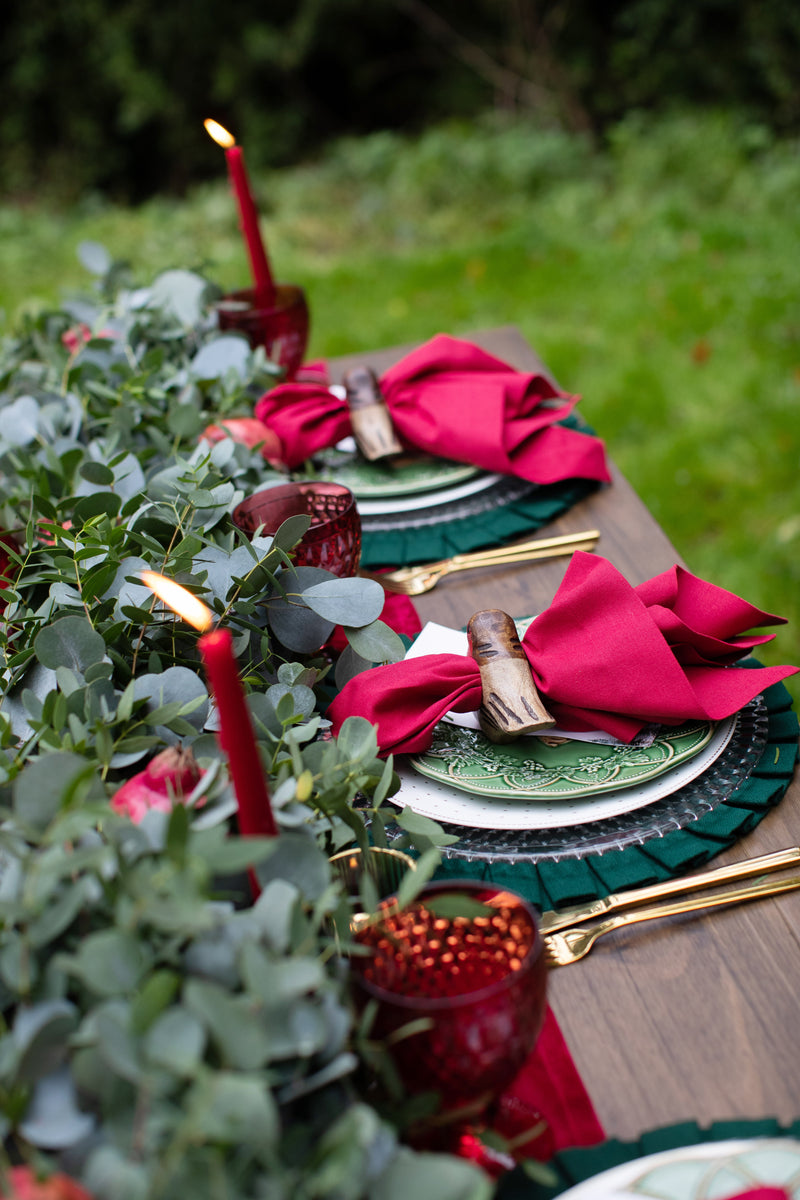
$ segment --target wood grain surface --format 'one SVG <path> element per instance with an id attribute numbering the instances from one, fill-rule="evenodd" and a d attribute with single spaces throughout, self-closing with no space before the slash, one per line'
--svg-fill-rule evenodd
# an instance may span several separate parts
<path id="1" fill-rule="evenodd" d="M 607 935 L 582 963 L 553 972 L 550 982 L 551 1002 L 608 1137 L 630 1139 L 656 1126 L 693 1119 L 703 1127 L 716 1120 L 775 1117 L 784 1122 L 800 1118 L 800 893 L 706 914 L 669 918 Z M 634 585 L 682 560 L 661 528 L 615 466 L 612 481 L 541 531 L 543 537 L 597 527 L 602 532 L 596 551 L 611 561 Z M 549 604 L 566 570 L 566 558 L 516 566 L 498 566 L 446 577 L 431 593 L 414 600 L 421 618 L 462 628 L 477 609 L 499 607 L 516 617 L 538 612 Z M 800 783 L 798 773 L 780 806 L 714 864 L 739 860 L 800 843 Z M 470 339 L 518 369 L 547 371 L 515 327 L 506 327 L 468 335 Z M 337 360 L 332 364 L 336 382 L 351 365 L 367 361 L 379 374 L 412 347 L 399 347 Z"/>

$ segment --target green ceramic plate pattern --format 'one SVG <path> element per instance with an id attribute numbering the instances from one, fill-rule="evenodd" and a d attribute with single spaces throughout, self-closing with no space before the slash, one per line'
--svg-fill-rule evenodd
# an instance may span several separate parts
<path id="1" fill-rule="evenodd" d="M 326 457 L 329 468 L 327 473 L 331 479 L 349 488 L 357 497 L 362 499 L 406 496 L 442 489 L 468 480 L 482 473 L 480 469 L 471 465 L 423 455 L 411 457 L 405 457 L 397 465 L 371 463 L 359 457 L 350 456 L 337 462 Z"/>
<path id="2" fill-rule="evenodd" d="M 581 1183 L 561 1194 L 561 1200 L 627 1200 L 634 1197 L 645 1197 L 649 1200 L 703 1200 L 740 1195 L 762 1187 L 782 1188 L 792 1200 L 800 1198 L 800 1142 L 787 1138 L 764 1138 L 693 1145 L 659 1153 L 622 1164 Z"/>
<path id="3" fill-rule="evenodd" d="M 570 740 L 558 746 L 548 746 L 538 737 L 526 737 L 505 745 L 492 744 L 481 732 L 442 722 L 435 729 L 431 747 L 426 753 L 411 760 L 416 771 L 427 777 L 475 795 L 538 800 L 587 796 L 623 789 L 654 778 L 696 755 L 711 739 L 714 729 L 713 723 L 694 721 L 673 729 L 663 728 L 651 746 L 604 745 Z"/>

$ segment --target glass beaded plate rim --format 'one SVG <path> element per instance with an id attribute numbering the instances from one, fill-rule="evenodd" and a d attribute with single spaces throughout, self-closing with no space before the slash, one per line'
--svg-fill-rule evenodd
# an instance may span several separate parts
<path id="1" fill-rule="evenodd" d="M 739 711 L 733 733 L 725 749 L 705 771 L 692 781 L 647 806 L 608 819 L 576 825 L 533 830 L 499 830 L 470 828 L 439 822 L 446 834 L 459 838 L 456 843 L 442 848 L 442 857 L 466 861 L 519 862 L 559 861 L 565 859 L 580 859 L 592 854 L 624 849 L 687 827 L 722 804 L 749 778 L 761 757 L 768 740 L 769 721 L 764 695 L 759 695 Z M 394 837 L 400 837 L 403 831 L 398 829 Z"/>

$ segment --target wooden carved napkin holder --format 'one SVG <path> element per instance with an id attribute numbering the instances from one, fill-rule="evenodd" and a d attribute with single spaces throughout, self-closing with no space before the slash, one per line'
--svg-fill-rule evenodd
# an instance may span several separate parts
<path id="1" fill-rule="evenodd" d="M 343 381 L 350 413 L 353 435 L 361 452 L 369 462 L 401 454 L 404 450 L 396 436 L 389 411 L 380 389 L 377 377 L 368 366 L 358 365 L 344 375 Z"/>
<path id="2" fill-rule="evenodd" d="M 472 616 L 467 627 L 471 655 L 480 669 L 482 696 L 479 717 L 480 727 L 487 738 L 494 743 L 508 743 L 524 734 L 537 732 L 553 727 L 556 722 L 546 708 L 535 686 L 529 664 L 522 647 L 512 618 L 501 610 L 481 610 Z"/>

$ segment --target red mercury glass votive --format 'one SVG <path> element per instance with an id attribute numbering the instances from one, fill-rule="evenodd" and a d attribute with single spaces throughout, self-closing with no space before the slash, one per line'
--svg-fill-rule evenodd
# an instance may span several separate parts
<path id="1" fill-rule="evenodd" d="M 296 565 L 319 567 L 341 577 L 354 576 L 358 571 L 361 549 L 361 523 L 354 495 L 347 487 L 336 483 L 321 481 L 305 481 L 264 489 L 254 493 L 237 505 L 232 514 L 233 523 L 251 538 L 260 529 L 264 536 L 274 535 L 285 520 L 294 515 L 311 515 L 311 526 L 291 553 Z"/>
<path id="2" fill-rule="evenodd" d="M 356 942 L 374 952 L 368 956 L 351 956 L 351 966 L 362 997 L 378 1002 L 372 1035 L 381 1039 L 391 1037 L 390 1054 L 408 1092 L 438 1092 L 444 1109 L 468 1107 L 480 1110 L 516 1076 L 536 1043 L 545 1016 L 547 971 L 543 943 L 532 907 L 519 895 L 486 883 L 462 881 L 428 885 L 413 904 L 399 912 L 393 911 L 391 900 L 382 905 L 383 919 L 357 931 Z M 442 899 L 465 896 L 486 906 L 481 916 L 446 916 Z M 425 1017 L 428 1025 L 404 1038 L 397 1031 Z"/>
<path id="3" fill-rule="evenodd" d="M 287 380 L 292 379 L 302 363 L 308 341 L 310 317 L 304 290 L 295 285 L 278 284 L 275 289 L 273 300 L 266 304 L 257 304 L 255 288 L 242 289 L 223 296 L 216 306 L 220 330 L 239 331 L 246 336 L 252 348 L 263 346 L 268 357 L 283 369 Z"/>

